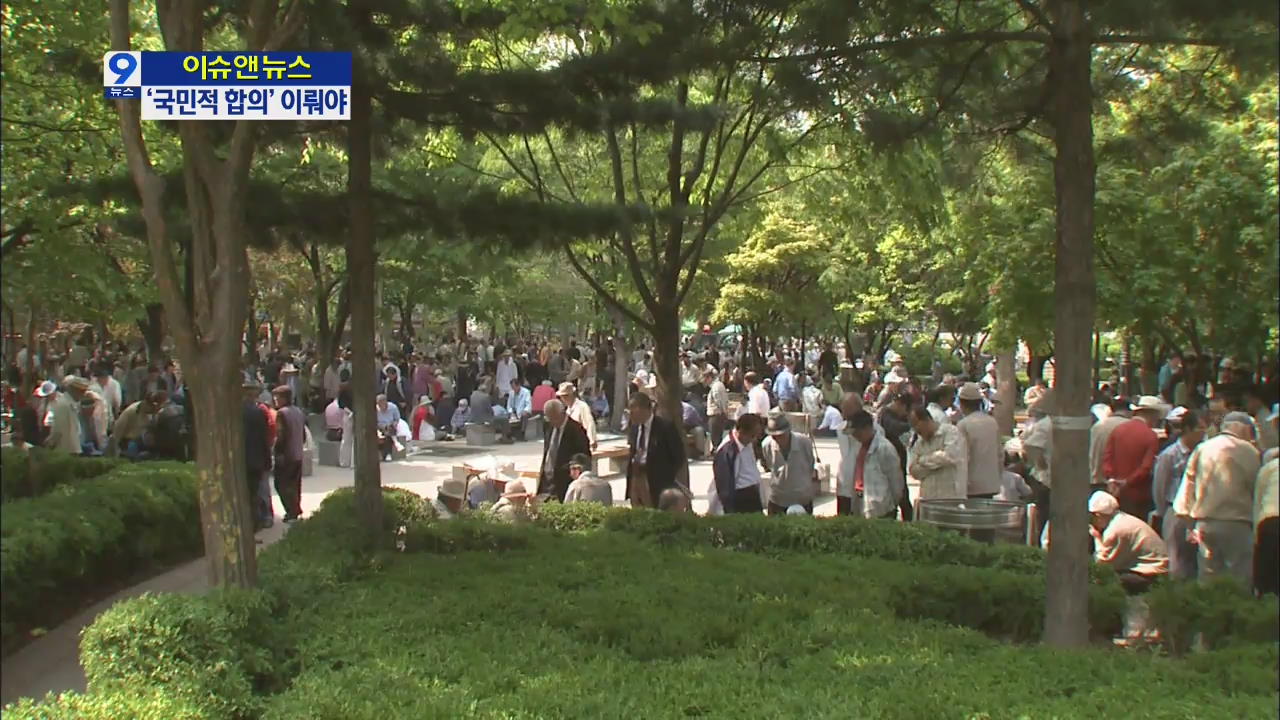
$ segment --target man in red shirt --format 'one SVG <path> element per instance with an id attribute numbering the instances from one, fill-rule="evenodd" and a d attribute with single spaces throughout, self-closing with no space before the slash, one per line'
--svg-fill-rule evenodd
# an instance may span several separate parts
<path id="1" fill-rule="evenodd" d="M 1102 463 L 1103 476 L 1107 479 L 1108 492 L 1117 498 L 1122 511 L 1139 518 L 1146 518 L 1152 507 L 1152 473 L 1159 446 L 1159 440 L 1153 429 L 1158 426 L 1167 414 L 1169 408 L 1158 398 L 1153 396 L 1141 396 L 1133 411 L 1134 417 L 1115 428 L 1107 440 Z"/>

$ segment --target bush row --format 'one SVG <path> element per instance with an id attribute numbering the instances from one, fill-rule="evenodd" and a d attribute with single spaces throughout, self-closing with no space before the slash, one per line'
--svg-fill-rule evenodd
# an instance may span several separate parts
<path id="1" fill-rule="evenodd" d="M 854 553 L 798 553 L 668 552 L 659 544 L 633 542 L 643 523 L 617 527 L 630 533 L 569 533 L 567 527 L 607 527 L 609 523 L 570 523 L 570 518 L 596 512 L 582 504 L 544 513 L 537 526 L 518 528 L 475 517 L 432 523 L 428 505 L 413 493 L 386 488 L 385 544 L 372 554 L 358 550 L 354 494 L 341 490 L 261 556 L 261 589 L 194 596 L 149 596 L 116 605 L 85 632 L 81 655 L 91 692 L 23 702 L 6 710 L 6 717 L 93 720 L 119 717 L 172 718 L 463 716 L 725 716 L 744 693 L 772 706 L 774 715 L 846 716 L 856 698 L 862 716 L 904 717 L 937 716 L 954 702 L 1003 715 L 1042 699 L 1060 717 L 1083 699 L 1055 695 L 1058 684 L 1086 685 L 1106 666 L 1107 684 L 1133 692 L 1154 678 L 1206 672 L 1236 697 L 1235 716 L 1257 707 L 1257 694 L 1274 692 L 1275 643 L 1213 642 L 1228 649 L 1157 667 L 1115 651 L 1063 656 L 1049 649 L 1004 647 L 955 626 L 1017 641 L 1038 639 L 1044 610 L 1042 578 L 1024 569 L 866 558 Z M 1245 640 L 1266 639 L 1258 630 L 1264 609 L 1220 588 L 1170 584 L 1152 590 L 1153 615 L 1178 609 L 1188 626 L 1209 629 L 1199 608 L 1218 607 L 1214 628 L 1232 628 L 1236 612 L 1253 619 Z M 648 682 L 629 686 L 649 661 L 674 662 L 675 694 L 719 698 L 666 707 Z M 1115 631 L 1125 600 L 1117 582 L 1090 587 L 1090 617 L 1096 631 Z M 1153 698 L 1154 707 L 1190 710 L 1219 700 L 1184 688 L 1178 698 Z M 759 668 L 759 679 L 737 678 L 732 694 L 714 691 L 743 667 Z M 1012 686 L 989 681 L 1012 673 L 1012 662 L 1034 671 Z M 492 687 L 493 667 L 519 668 L 502 690 Z M 926 694 L 888 692 L 881 683 L 900 689 L 947 680 Z M 749 688 L 774 676 L 792 678 L 764 695 Z M 405 554 L 391 552 L 396 527 L 407 526 Z M 1009 693 L 1009 698 L 972 697 L 974 687 Z M 778 525 L 822 525 L 806 518 L 772 519 Z M 849 696 L 837 689 L 847 682 L 866 686 Z M 1078 709 L 1082 712 L 1115 700 L 1100 697 Z M 1238 661 L 1258 670 L 1245 672 L 1223 664 Z M 823 715 L 824 697 L 842 710 Z M 964 671 L 979 656 L 982 672 Z M 563 690 L 545 697 L 540 686 Z M 649 537 L 679 537 L 664 530 Z"/>
<path id="2" fill-rule="evenodd" d="M 315 604 L 340 592 L 343 585 L 379 567 L 396 529 L 403 524 L 420 524 L 431 516 L 428 504 L 414 493 L 396 488 L 384 488 L 386 546 L 372 553 L 360 551 L 354 491 L 347 487 L 329 495 L 318 510 L 259 555 L 260 582 L 258 590 L 215 591 L 202 596 L 172 594 L 146 595 L 115 604 L 84 631 L 80 653 L 90 692 L 24 700 L 5 709 L 5 717 L 80 720 L 112 720 L 123 717 L 152 720 L 256 717 L 267 696 L 282 689 L 297 672 L 295 638 L 287 629 L 292 625 L 307 625 Z"/>
<path id="3" fill-rule="evenodd" d="M 54 624 L 92 598 L 139 574 L 200 553 L 202 544 L 195 476 L 191 466 L 178 463 L 150 463 L 123 465 L 105 475 L 61 486 L 42 496 L 16 500 L 0 506 L 0 579 L 4 591 L 0 598 L 0 642 L 9 648 L 33 629 Z"/>
<path id="4" fill-rule="evenodd" d="M 771 555 L 806 553 L 882 559 L 913 565 L 951 565 L 1002 570 L 1025 574 L 1044 575 L 1045 552 L 1027 545 L 979 543 L 955 532 L 945 531 L 923 523 L 871 521 L 852 517 L 804 518 L 794 522 L 779 522 L 780 518 L 757 515 L 702 516 L 631 510 L 619 507 L 607 508 L 595 503 L 545 504 L 540 508 L 535 522 L 558 532 L 577 532 L 606 529 L 668 544 L 703 544 Z M 1092 565 L 1090 570 L 1093 582 L 1114 582 L 1114 573 L 1106 566 Z"/>
<path id="5" fill-rule="evenodd" d="M 20 449 L 7 447 L 0 449 L 0 503 L 22 498 L 38 497 L 65 483 L 101 476 L 126 463 L 122 459 L 102 457 L 84 457 L 46 448 Z"/>

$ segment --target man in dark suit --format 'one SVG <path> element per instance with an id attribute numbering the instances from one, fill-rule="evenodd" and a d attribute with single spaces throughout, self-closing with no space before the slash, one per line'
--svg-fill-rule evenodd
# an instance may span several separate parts
<path id="1" fill-rule="evenodd" d="M 553 496 L 563 503 L 570 482 L 569 471 L 570 460 L 577 454 L 590 455 L 589 443 L 584 426 L 569 417 L 562 401 L 553 399 L 546 402 L 543 412 L 546 423 L 543 458 L 540 468 L 537 495 L 542 496 Z"/>
<path id="2" fill-rule="evenodd" d="M 657 500 L 665 489 L 679 488 L 687 492 L 680 479 L 687 476 L 687 460 L 683 434 L 672 421 L 654 415 L 652 399 L 642 391 L 633 394 L 628 402 L 628 409 L 630 461 L 627 472 L 627 499 L 631 501 L 632 507 L 657 507 Z"/>

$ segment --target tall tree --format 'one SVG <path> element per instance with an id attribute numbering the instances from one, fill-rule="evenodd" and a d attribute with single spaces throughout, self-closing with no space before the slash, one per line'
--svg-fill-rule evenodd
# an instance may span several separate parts
<path id="1" fill-rule="evenodd" d="M 752 57 L 778 52 L 788 21 L 788 3 L 745 4 L 726 0 L 703 2 L 600 4 L 621 15 L 601 21 L 593 6 L 562 9 L 568 20 L 553 27 L 522 54 L 503 44 L 494 51 L 505 63 L 542 63 L 556 65 L 565 78 L 566 102 L 587 107 L 596 125 L 573 137 L 593 142 L 578 149 L 598 158 L 608 195 L 617 207 L 639 209 L 643 221 L 622 227 L 610 240 L 610 251 L 625 261 L 628 279 L 639 301 L 633 304 L 611 291 L 574 243 L 564 246 L 568 263 L 607 303 L 653 337 L 661 415 L 680 417 L 681 384 L 679 358 L 681 310 L 706 257 L 707 244 L 726 215 L 774 189 L 768 186 L 770 171 L 786 164 L 789 152 L 827 125 L 800 113 L 800 105 L 779 93 L 776 72 Z M 560 162 L 571 152 L 544 134 L 537 138 L 548 146 L 540 159 L 526 139 L 493 145 L 519 179 L 545 203 L 571 203 L 593 198 L 592 188 L 577 185 Z"/>
<path id="2" fill-rule="evenodd" d="M 866 114 L 866 123 L 881 139 L 901 138 L 945 115 L 1013 133 L 1041 123 L 1053 144 L 1055 207 L 1055 353 L 1057 362 L 1051 547 L 1047 569 L 1046 641 L 1057 646 L 1079 646 L 1088 642 L 1086 500 L 1092 327 L 1095 313 L 1093 108 L 1096 98 L 1092 70 L 1093 48 L 1100 45 L 1124 46 L 1206 44 L 1227 47 L 1238 60 L 1250 50 L 1274 65 L 1278 14 L 1274 4 L 1247 0 L 1222 8 L 1173 1 L 1140 7 L 1128 3 L 1090 4 L 1080 0 L 992 0 L 943 8 L 932 2 L 893 3 L 891 8 L 872 3 L 851 14 L 845 2 L 813 0 L 794 27 L 788 47 L 805 49 L 779 58 L 783 62 L 807 61 L 809 71 L 826 75 L 831 82 L 865 80 L 868 68 L 876 66 L 877 106 Z"/>
<path id="3" fill-rule="evenodd" d="M 152 266 L 181 362 L 200 432 L 194 437 L 202 526 L 211 585 L 251 587 L 256 581 L 256 553 L 244 463 L 240 400 L 239 345 L 246 318 L 249 268 L 247 259 L 245 224 L 246 191 L 257 142 L 257 122 L 237 120 L 224 147 L 219 147 L 217 132 L 208 122 L 178 122 L 191 235 L 188 246 L 193 266 L 190 308 L 186 301 L 173 254 L 173 241 L 164 214 L 166 183 L 152 163 L 142 131 L 139 102 L 116 101 L 128 167 L 140 196 Z M 168 51 L 203 52 L 210 17 L 229 22 L 229 16 L 207 16 L 205 3 L 161 0 L 155 8 Z M 278 2 L 255 0 L 239 20 L 246 48 L 257 51 L 278 49 L 287 41 L 300 20 L 301 4 L 291 4 L 288 15 L 278 21 Z M 110 5 L 112 49 L 131 50 L 129 1 L 113 0 Z"/>

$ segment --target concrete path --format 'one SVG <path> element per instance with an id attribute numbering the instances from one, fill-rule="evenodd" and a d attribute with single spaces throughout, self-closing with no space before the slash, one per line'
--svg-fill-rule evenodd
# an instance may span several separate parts
<path id="1" fill-rule="evenodd" d="M 183 565 L 109 597 L 73 617 L 0 662 L 0 704 L 7 704 L 23 697 L 43 697 L 47 692 L 84 691 L 85 677 L 78 656 L 79 634 L 102 612 L 117 602 L 149 592 L 204 592 L 208 587 L 203 558 Z M 412 454 L 408 459 L 382 464 L 382 485 L 409 489 L 427 498 L 434 498 L 441 482 L 451 475 L 453 465 L 463 462 L 480 466 L 490 454 L 502 462 L 513 461 L 519 469 L 535 469 L 541 460 L 542 442 L 521 442 L 516 444 L 473 449 L 476 453 L 446 458 Z M 330 492 L 354 484 L 351 469 L 315 465 L 313 476 L 303 479 L 302 505 L 305 514 L 313 512 Z M 690 466 L 690 484 L 695 496 L 694 511 L 704 514 L 707 510 L 712 482 L 711 463 L 697 460 Z M 838 468 L 839 453 L 835 439 L 819 439 L 817 443 L 820 460 L 831 465 L 833 474 Z M 280 504 L 276 500 L 277 521 L 274 527 L 258 533 L 262 549 L 283 536 L 285 525 L 279 520 Z M 819 499 L 815 506 L 815 515 L 834 515 L 835 498 L 829 495 Z M 612 482 L 615 501 L 622 505 L 625 494 L 625 479 L 617 477 Z M 621 436 L 601 434 L 601 447 L 620 446 L 625 441 Z M 460 448 L 464 445 L 460 440 L 440 445 Z"/>

